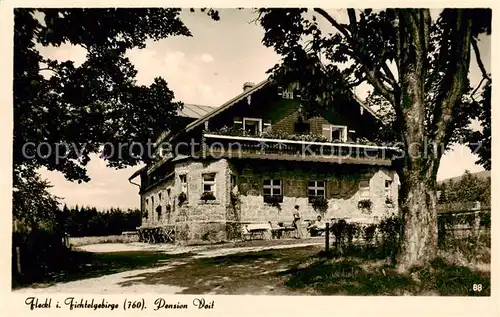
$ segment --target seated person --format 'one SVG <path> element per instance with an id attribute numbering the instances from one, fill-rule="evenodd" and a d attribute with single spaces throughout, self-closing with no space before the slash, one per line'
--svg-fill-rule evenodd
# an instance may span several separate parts
<path id="1" fill-rule="evenodd" d="M 325 230 L 326 229 L 326 225 L 322 220 L 322 218 L 319 214 L 316 221 L 308 227 L 308 229 L 311 233 L 312 236 L 314 232 L 316 234 Z"/>

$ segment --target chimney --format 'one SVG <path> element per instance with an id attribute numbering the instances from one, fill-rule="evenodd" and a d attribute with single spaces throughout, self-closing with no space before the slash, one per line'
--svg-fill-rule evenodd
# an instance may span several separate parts
<path id="1" fill-rule="evenodd" d="M 245 82 L 243 85 L 243 91 L 248 91 L 246 90 L 253 88 L 251 87 L 255 86 L 255 83 L 251 82 Z"/>

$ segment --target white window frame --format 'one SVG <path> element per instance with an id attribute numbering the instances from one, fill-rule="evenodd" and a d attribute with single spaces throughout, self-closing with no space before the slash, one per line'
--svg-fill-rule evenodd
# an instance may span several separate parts
<path id="1" fill-rule="evenodd" d="M 184 192 L 186 195 L 187 197 L 188 193 L 187 175 L 188 174 L 179 174 L 179 178 L 181 186 L 181 192 Z"/>
<path id="2" fill-rule="evenodd" d="M 391 198 L 391 192 L 392 184 L 392 180 L 385 180 L 384 183 L 385 192 L 386 198 Z"/>
<path id="3" fill-rule="evenodd" d="M 341 142 L 347 142 L 347 132 L 348 134 L 347 126 L 335 125 L 326 125 L 326 124 L 322 126 L 322 130 L 325 131 L 325 130 L 329 131 L 329 140 L 333 142 L 332 133 L 334 130 L 335 129 L 340 129 L 343 131 L 342 134 L 342 138 Z"/>
<path id="4" fill-rule="evenodd" d="M 262 133 L 263 129 L 263 123 L 261 118 L 256 118 L 244 117 L 243 120 L 243 131 L 246 131 L 246 122 L 249 121 L 258 122 L 259 132 L 260 133 Z"/>
<path id="5" fill-rule="evenodd" d="M 267 179 L 263 181 L 270 181 L 270 184 L 268 185 L 263 183 L 263 196 L 283 196 L 283 181 L 280 179 Z M 264 194 L 264 189 L 270 189 L 270 194 Z M 275 194 L 274 191 L 275 190 L 279 189 L 279 194 Z M 275 182 L 279 182 L 279 185 L 275 184 Z"/>
<path id="6" fill-rule="evenodd" d="M 281 95 L 283 99 L 294 99 L 294 93 L 293 89 L 287 88 L 282 88 L 282 92 L 277 94 Z"/>
<path id="7" fill-rule="evenodd" d="M 308 198 L 313 197 L 321 196 L 325 198 L 326 198 L 326 180 L 309 180 L 308 183 L 308 193 L 307 191 Z M 309 195 L 309 191 L 312 190 L 316 193 L 313 196 Z M 323 195 L 318 195 L 318 190 L 323 190 Z M 310 186 L 309 182 L 314 182 L 314 186 Z M 323 185 L 322 186 L 318 186 L 318 183 L 323 183 Z"/>
<path id="8" fill-rule="evenodd" d="M 359 183 L 359 198 L 362 199 L 370 199 L 370 180 L 361 180 Z M 369 185 L 367 186 L 362 186 L 362 183 L 365 182 Z"/>
<path id="9" fill-rule="evenodd" d="M 167 188 L 166 193 L 166 205 L 171 205 L 171 188 L 169 188 L 171 187 Z"/>
<path id="10" fill-rule="evenodd" d="M 214 172 L 211 172 L 207 173 L 202 173 L 202 193 L 208 192 L 212 192 L 215 197 L 217 197 L 216 190 L 216 173 Z M 205 180 L 205 175 L 213 175 L 213 181 L 209 181 Z M 205 185 L 210 185 L 212 190 L 208 191 L 205 190 Z"/>

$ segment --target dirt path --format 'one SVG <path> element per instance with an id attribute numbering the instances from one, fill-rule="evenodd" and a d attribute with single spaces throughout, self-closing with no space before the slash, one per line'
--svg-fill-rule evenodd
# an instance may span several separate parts
<path id="1" fill-rule="evenodd" d="M 293 242 L 282 245 L 214 248 L 213 246 L 203 246 L 183 247 L 168 245 L 146 245 L 138 243 L 124 244 L 111 244 L 91 245 L 77 248 L 83 251 L 100 253 L 115 252 L 143 251 L 160 252 L 168 254 L 175 254 L 192 253 L 189 257 L 164 260 L 165 264 L 155 268 L 131 270 L 124 272 L 52 285 L 47 287 L 31 287 L 13 290 L 17 292 L 44 293 L 48 292 L 55 293 L 61 292 L 82 293 L 111 293 L 115 294 L 128 293 L 158 293 L 167 294 L 190 293 L 190 282 L 184 283 L 181 272 L 201 268 L 199 278 L 192 282 L 198 282 L 202 290 L 209 288 L 216 292 L 220 287 L 217 281 L 228 281 L 228 277 L 215 274 L 207 274 L 208 270 L 219 271 L 219 264 L 217 259 L 221 259 L 233 261 L 237 255 L 274 250 L 282 250 L 294 248 L 308 249 L 310 247 L 316 249 L 323 242 L 319 240 L 313 241 L 301 241 L 302 243 Z M 285 269 L 277 259 L 270 258 L 265 261 L 251 264 L 252 265 L 262 263 L 267 268 L 260 273 L 266 274 L 273 272 L 278 272 Z M 269 291 L 274 292 L 273 285 L 260 285 L 259 290 L 253 289 L 258 286 L 249 285 L 240 292 L 255 294 Z M 248 274 L 244 268 L 248 269 L 248 263 L 234 265 L 235 274 L 230 278 L 238 280 L 238 274 L 242 274 L 243 280 Z M 169 277 L 176 283 L 169 284 Z M 173 270 L 178 270 L 180 274 L 174 274 Z M 246 281 L 246 285 L 253 283 Z"/>

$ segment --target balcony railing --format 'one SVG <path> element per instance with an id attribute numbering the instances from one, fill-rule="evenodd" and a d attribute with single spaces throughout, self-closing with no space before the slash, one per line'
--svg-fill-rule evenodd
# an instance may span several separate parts
<path id="1" fill-rule="evenodd" d="M 204 133 L 203 156 L 227 157 L 238 158 L 254 158 L 284 160 L 299 160 L 362 164 L 390 165 L 392 160 L 399 150 L 398 148 L 369 145 L 345 143 L 317 142 L 244 136 L 225 135 L 209 133 Z"/>

